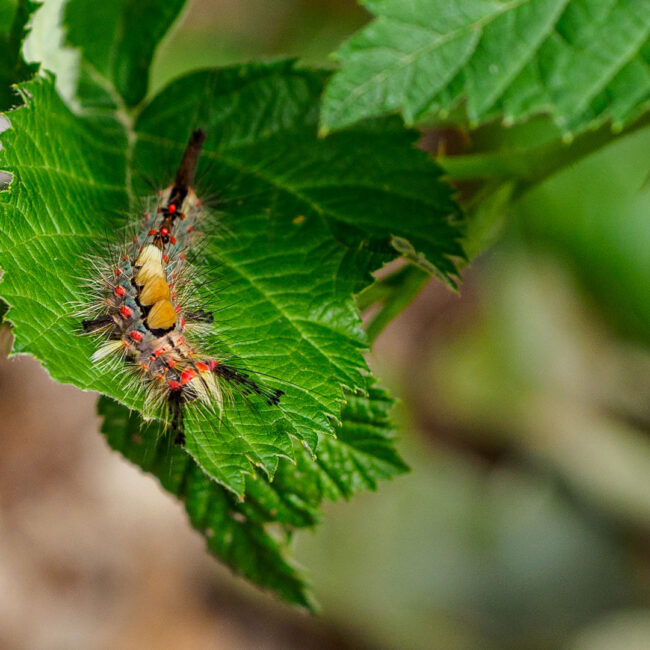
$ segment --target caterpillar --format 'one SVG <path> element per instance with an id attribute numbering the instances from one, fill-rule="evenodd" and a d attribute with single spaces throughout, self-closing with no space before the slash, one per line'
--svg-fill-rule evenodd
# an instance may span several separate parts
<path id="1" fill-rule="evenodd" d="M 223 403 L 223 381 L 246 395 L 257 395 L 271 405 L 278 405 L 284 391 L 267 387 L 254 379 L 244 370 L 200 351 L 191 338 L 191 331 L 214 322 L 213 314 L 200 308 L 193 308 L 187 290 L 193 278 L 185 255 L 201 236 L 201 225 L 206 217 L 206 211 L 192 186 L 196 169 L 206 136 L 200 128 L 192 133 L 183 155 L 173 184 L 160 192 L 144 215 L 141 226 L 129 244 L 115 246 L 113 260 L 93 260 L 95 271 L 102 279 L 98 286 L 95 278 L 87 283 L 93 293 L 93 300 L 82 313 L 90 317 L 81 321 L 83 333 L 101 336 L 101 343 L 91 358 L 96 363 L 106 363 L 112 369 L 114 359 L 124 365 L 145 389 L 148 401 L 167 410 L 164 420 L 170 423 L 174 443 L 185 444 L 183 417 L 185 406 L 198 401 L 221 410 Z"/>

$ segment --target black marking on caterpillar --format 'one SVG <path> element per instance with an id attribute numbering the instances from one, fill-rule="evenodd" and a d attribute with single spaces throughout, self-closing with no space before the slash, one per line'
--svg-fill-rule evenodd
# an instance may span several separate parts
<path id="1" fill-rule="evenodd" d="M 213 323 L 213 314 L 198 307 L 190 309 L 180 294 L 187 271 L 184 254 L 191 246 L 205 211 L 191 186 L 205 137 L 203 130 L 196 130 L 191 135 L 183 156 L 173 185 L 160 193 L 153 209 L 145 212 L 142 226 L 130 245 L 122 248 L 113 264 L 94 261 L 103 281 L 99 290 L 96 283 L 89 283 L 95 293 L 96 303 L 85 310 L 85 314 L 95 317 L 82 320 L 83 333 L 100 334 L 106 339 L 93 356 L 95 362 L 113 362 L 121 357 L 148 386 L 147 399 L 166 409 L 174 441 L 181 445 L 185 443 L 184 406 L 198 400 L 210 406 L 216 404 L 221 410 L 223 399 L 220 379 L 244 395 L 256 395 L 270 405 L 277 406 L 284 391 L 266 387 L 251 377 L 247 372 L 197 350 L 185 337 L 187 327 Z"/>

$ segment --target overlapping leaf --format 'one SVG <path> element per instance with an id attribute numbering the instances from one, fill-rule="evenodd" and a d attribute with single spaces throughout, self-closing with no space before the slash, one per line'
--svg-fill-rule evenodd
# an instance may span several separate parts
<path id="1" fill-rule="evenodd" d="M 302 576 L 286 558 L 288 543 L 270 535 L 265 526 L 272 522 L 280 523 L 287 534 L 295 529 L 313 525 L 318 519 L 318 508 L 324 498 L 335 499 L 349 496 L 361 489 L 374 489 L 378 480 L 389 478 L 406 470 L 393 447 L 393 434 L 388 417 L 388 410 L 392 404 L 383 391 L 371 385 L 368 397 L 352 396 L 342 412 L 343 425 L 337 428 L 337 438 L 324 437 L 317 464 L 305 451 L 299 451 L 297 464 L 282 460 L 274 481 L 270 482 L 263 476 L 247 478 L 246 500 L 239 501 L 227 490 L 210 480 L 189 456 L 163 436 L 156 424 L 144 425 L 138 415 L 107 398 L 100 399 L 99 412 L 103 419 L 102 431 L 112 447 L 141 468 L 157 477 L 165 489 L 183 501 L 192 525 L 204 535 L 209 550 L 236 571 L 258 585 L 274 591 L 290 602 L 313 609 L 313 601 Z"/>
<path id="2" fill-rule="evenodd" d="M 27 106 L 10 114 L 13 127 L 4 137 L 3 166 L 15 175 L 11 192 L 1 195 L 5 226 L 0 260 L 5 271 L 2 294 L 12 308 L 8 317 L 16 327 L 16 349 L 38 356 L 56 379 L 103 392 L 137 410 L 143 410 L 142 396 L 88 362 L 95 342 L 78 336 L 78 321 L 70 304 L 83 302 L 84 254 L 120 235 L 121 215 L 132 207 L 132 189 L 144 191 L 140 175 L 162 184 L 170 180 L 190 129 L 203 126 L 209 134 L 199 172 L 205 188 L 220 191 L 221 236 L 211 238 L 202 253 L 202 265 L 219 269 L 218 293 L 205 296 L 205 306 L 219 315 L 214 345 L 223 354 L 236 356 L 254 370 L 269 374 L 266 382 L 287 391 L 281 410 L 234 400 L 222 420 L 193 408 L 188 414 L 188 450 L 210 476 L 242 495 L 245 476 L 256 464 L 272 477 L 280 457 L 293 455 L 292 435 L 314 449 L 318 439 L 331 433 L 331 420 L 338 418 L 343 386 L 363 388 L 365 367 L 361 353 L 363 338 L 352 297 L 380 261 L 388 259 L 389 217 L 404 213 L 403 226 L 393 228 L 402 244 L 413 230 L 412 241 L 426 249 L 442 276 L 454 272 L 449 256 L 459 252 L 451 192 L 438 182 L 440 171 L 412 147 L 412 137 L 390 123 L 367 125 L 323 142 L 316 139 L 316 110 L 323 74 L 297 70 L 288 62 L 192 74 L 167 88 L 142 111 L 133 131 L 127 122 L 109 132 L 72 114 L 57 97 L 50 79 L 38 79 L 26 86 Z"/>
<path id="3" fill-rule="evenodd" d="M 464 98 L 469 119 L 476 123 L 500 116 L 511 123 L 535 113 L 550 112 L 561 129 L 573 132 L 608 119 L 621 126 L 636 117 L 650 103 L 650 64 L 648 40 L 650 33 L 650 0 L 416 0 L 406 3 L 401 0 L 364 0 L 366 7 L 378 17 L 341 47 L 336 55 L 343 68 L 332 79 L 325 94 L 322 121 L 324 130 L 334 130 L 366 117 L 400 111 L 408 123 L 445 116 Z"/>
<path id="4" fill-rule="evenodd" d="M 396 451 L 393 444 L 395 435 L 389 415 L 394 403 L 384 390 L 370 380 L 367 387 L 367 395 L 355 395 L 348 393 L 346 403 L 342 411 L 342 425 L 336 428 L 336 437 L 324 437 L 320 440 L 316 462 L 303 449 L 298 456 L 296 465 L 282 461 L 274 480 L 274 488 L 280 492 L 299 495 L 300 501 L 318 506 L 323 499 L 336 500 L 350 497 L 361 490 L 375 490 L 379 480 L 389 479 L 408 470 Z"/>

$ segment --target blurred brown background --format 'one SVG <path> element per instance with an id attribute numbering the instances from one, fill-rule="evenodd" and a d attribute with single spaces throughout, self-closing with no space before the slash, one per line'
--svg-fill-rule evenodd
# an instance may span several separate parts
<path id="1" fill-rule="evenodd" d="M 562 172 L 529 194 L 516 208 L 494 246 L 467 269 L 459 297 L 434 281 L 377 341 L 370 363 L 402 403 L 396 414 L 403 434 L 399 445 L 414 472 L 348 503 L 329 505 L 323 526 L 297 538 L 296 556 L 309 570 L 324 613 L 318 619 L 300 614 L 230 575 L 204 552 L 201 538 L 190 529 L 183 510 L 155 484 L 108 449 L 98 432 L 94 395 L 53 383 L 32 358 L 0 359 L 0 649 L 260 648 L 573 649 L 650 648 L 650 246 L 648 169 L 649 129 L 644 130 Z M 154 87 L 191 68 L 286 53 L 322 63 L 337 44 L 368 18 L 354 2 L 329 0 L 195 0 L 155 63 Z M 51 49 L 51 32 L 35 30 L 32 53 Z M 63 84 L 70 58 L 53 59 Z M 46 0 L 46 10 L 56 15 L 58 0 Z M 7 352 L 9 333 L 4 329 L 2 347 Z"/>

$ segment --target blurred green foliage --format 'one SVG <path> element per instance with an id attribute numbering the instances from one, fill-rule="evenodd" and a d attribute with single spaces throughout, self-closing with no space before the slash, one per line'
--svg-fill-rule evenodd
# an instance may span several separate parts
<path id="1" fill-rule="evenodd" d="M 623 139 L 553 179 L 525 198 L 518 210 L 523 240 L 536 247 L 547 250 L 565 262 L 594 299 L 594 305 L 609 322 L 616 326 L 620 334 L 650 344 L 650 169 L 648 154 L 650 150 L 650 129 L 646 128 L 635 136 Z"/>
<path id="2" fill-rule="evenodd" d="M 255 58 L 268 58 L 287 55 L 299 57 L 303 63 L 327 65 L 330 54 L 341 41 L 367 21 L 367 13 L 355 3 L 347 0 L 239 0 L 222 0 L 215 2 L 208 0 L 191 0 L 182 24 L 171 34 L 154 63 L 152 78 L 154 92 L 171 78 L 193 69 L 245 61 Z"/>

